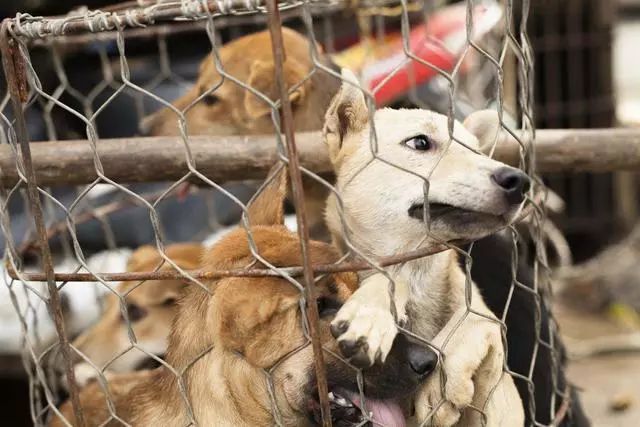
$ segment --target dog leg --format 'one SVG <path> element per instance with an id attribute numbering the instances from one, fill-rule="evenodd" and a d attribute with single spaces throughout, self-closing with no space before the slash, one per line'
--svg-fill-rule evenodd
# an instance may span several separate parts
<path id="1" fill-rule="evenodd" d="M 331 332 L 338 341 L 342 353 L 351 363 L 360 368 L 369 367 L 377 362 L 383 363 L 386 359 L 398 330 L 391 311 L 391 301 L 389 293 L 389 280 L 384 274 L 376 274 L 363 281 L 359 288 L 348 300 L 339 311 L 331 325 Z M 406 283 L 396 280 L 394 300 L 399 322 L 404 322 L 407 314 L 405 309 L 409 294 L 409 288 Z"/>
<path id="2" fill-rule="evenodd" d="M 482 414 L 477 410 L 484 411 L 487 417 L 486 425 L 493 426 L 508 425 L 501 422 L 505 419 L 520 420 L 520 426 L 525 418 L 522 405 L 510 375 L 503 373 L 504 355 L 500 326 L 496 321 L 485 318 L 473 313 L 468 313 L 465 306 L 456 311 L 448 323 L 434 339 L 432 343 L 443 351 L 442 361 L 437 371 L 432 374 L 418 393 L 416 404 L 416 414 L 421 422 L 432 415 L 432 426 L 449 427 L 459 422 L 464 426 L 483 425 Z M 510 411 L 514 416 L 505 417 Z"/>

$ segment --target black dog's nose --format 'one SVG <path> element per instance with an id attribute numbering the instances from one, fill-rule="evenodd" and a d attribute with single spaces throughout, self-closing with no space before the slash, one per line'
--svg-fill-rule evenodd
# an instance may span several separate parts
<path id="1" fill-rule="evenodd" d="M 491 177 L 496 184 L 504 191 L 508 202 L 512 205 L 516 205 L 522 203 L 526 194 L 529 190 L 531 185 L 529 177 L 524 173 L 517 169 L 509 167 L 502 167 L 493 173 Z"/>
<path id="2" fill-rule="evenodd" d="M 436 368 L 438 361 L 438 355 L 432 350 L 419 345 L 412 345 L 408 348 L 407 355 L 409 364 L 414 372 L 423 377 L 431 373 Z"/>

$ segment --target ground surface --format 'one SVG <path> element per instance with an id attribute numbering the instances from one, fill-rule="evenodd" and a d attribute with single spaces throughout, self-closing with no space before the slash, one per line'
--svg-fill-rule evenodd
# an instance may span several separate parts
<path id="1" fill-rule="evenodd" d="M 569 372 L 570 380 L 583 389 L 582 396 L 583 403 L 593 422 L 593 427 L 640 427 L 640 352 L 626 354 L 622 353 L 576 360 L 570 363 Z M 640 14 L 629 15 L 622 13 L 614 31 L 614 74 L 619 122 L 627 126 L 640 126 L 640 58 L 638 44 L 640 37 Z M 583 340 L 628 332 L 602 316 L 589 315 L 558 305 L 556 309 L 556 315 L 561 326 L 561 331 L 564 336 Z M 611 404 L 620 399 L 631 402 L 627 410 L 618 412 L 611 410 Z"/>
<path id="2" fill-rule="evenodd" d="M 569 379 L 582 390 L 581 395 L 583 404 L 593 423 L 594 427 L 640 427 L 640 352 L 634 353 L 618 353 L 605 356 L 590 357 L 571 361 L 569 367 Z M 589 340 L 607 335 L 630 333 L 602 316 L 582 313 L 562 306 L 556 306 L 556 316 L 560 324 L 562 335 L 568 338 L 569 350 L 575 348 Z M 629 407 L 622 411 L 616 411 L 612 409 L 614 403 L 623 400 L 629 403 Z M 574 337 L 577 341 L 569 340 Z"/>

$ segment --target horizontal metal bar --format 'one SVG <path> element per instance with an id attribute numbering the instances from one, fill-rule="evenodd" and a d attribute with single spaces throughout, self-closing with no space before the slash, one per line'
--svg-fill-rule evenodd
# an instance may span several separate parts
<path id="1" fill-rule="evenodd" d="M 266 14 L 265 0 L 210 0 L 206 1 L 198 0 L 181 1 L 149 2 L 142 5 L 134 4 L 127 8 L 106 8 L 102 10 L 94 10 L 81 13 L 73 12 L 67 16 L 45 17 L 35 17 L 24 14 L 9 20 L 10 31 L 13 35 L 32 40 L 54 36 L 112 31 L 117 29 L 140 28 L 164 22 L 205 19 L 211 16 L 244 16 L 257 13 Z M 350 4 L 346 1 L 333 1 L 311 0 L 310 4 L 314 11 L 323 12 L 343 9 Z M 282 0 L 277 3 L 279 8 L 284 11 L 299 7 L 305 3 L 300 0 Z"/>
<path id="2" fill-rule="evenodd" d="M 165 270 L 161 271 L 108 273 L 55 273 L 55 282 L 91 282 L 96 281 L 98 277 L 106 282 L 186 279 L 185 275 L 177 271 Z M 207 271 L 197 270 L 189 270 L 185 271 L 193 278 L 200 280 L 211 280 L 226 277 L 252 277 L 281 276 L 281 272 L 292 277 L 298 277 L 303 275 L 303 266 L 293 266 L 280 268 L 278 272 L 268 269 L 242 269 Z M 374 258 L 375 264 L 380 267 L 385 267 L 398 264 L 439 253 L 471 242 L 467 240 L 458 240 L 460 241 L 439 244 L 428 247 L 389 256 Z M 374 268 L 371 262 L 359 259 L 329 264 L 316 264 L 311 266 L 314 276 L 343 272 L 357 272 Z M 6 267 L 9 277 L 16 280 L 37 281 L 45 281 L 47 276 L 43 273 L 26 272 L 22 271 L 18 273 L 7 265 Z M 516 223 L 524 220 L 534 212 L 533 205 L 529 202 L 514 221 Z M 533 200 L 533 204 L 540 205 L 543 194 L 537 194 Z"/>
<path id="3" fill-rule="evenodd" d="M 186 279 L 185 275 L 177 271 L 164 271 L 109 273 L 55 273 L 55 282 L 91 282 L 96 281 L 98 277 L 105 282 L 156 280 L 165 280 Z M 253 277 L 280 276 L 281 274 L 275 271 L 267 269 L 236 269 L 232 270 L 225 270 L 207 271 L 197 270 L 185 271 L 192 277 L 199 280 L 210 280 L 228 277 Z M 396 255 L 381 257 L 376 260 L 379 266 L 384 267 L 419 258 L 435 254 L 452 248 L 448 245 L 442 244 L 433 247 L 420 249 Z M 343 272 L 352 272 L 373 269 L 371 263 L 363 260 L 354 260 L 331 264 L 318 264 L 311 266 L 315 275 Z M 6 268 L 11 279 L 31 281 L 45 281 L 47 276 L 43 273 L 16 272 L 10 268 Z M 303 275 L 303 268 L 299 266 L 280 268 L 283 273 L 295 277 Z"/>
<path id="4" fill-rule="evenodd" d="M 534 150 L 537 172 L 601 172 L 627 170 L 640 170 L 640 129 L 569 129 L 565 130 L 537 130 Z M 143 138 L 101 139 L 97 145 L 97 153 L 108 177 L 121 183 L 165 181 L 181 179 L 189 172 L 183 142 L 179 137 L 147 137 Z M 219 183 L 240 180 L 264 178 L 277 159 L 275 138 L 271 135 L 261 136 L 189 137 L 189 145 L 199 171 L 209 178 Z M 45 186 L 92 183 L 97 177 L 91 145 L 85 140 L 30 143 L 38 185 Z M 317 173 L 330 173 L 332 169 L 320 131 L 296 134 L 302 166 Z M 19 179 L 14 153 L 9 146 L 3 144 L 0 148 L 0 185 L 11 188 Z M 504 135 L 497 145 L 494 157 L 509 164 L 517 165 L 520 159 L 520 145 L 510 136 Z"/>

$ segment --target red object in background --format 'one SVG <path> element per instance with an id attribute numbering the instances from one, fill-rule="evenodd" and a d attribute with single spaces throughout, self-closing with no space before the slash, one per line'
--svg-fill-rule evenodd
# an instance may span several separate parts
<path id="1" fill-rule="evenodd" d="M 358 72 L 364 85 L 372 91 L 377 105 L 384 105 L 406 94 L 411 87 L 420 86 L 439 74 L 439 70 L 451 73 L 464 53 L 467 42 L 467 30 L 466 26 L 467 12 L 465 3 L 443 8 L 431 15 L 425 24 L 417 26 L 409 32 L 408 53 L 404 51 L 402 35 L 397 32 L 386 36 L 382 42 L 372 39 L 367 39 L 335 55 L 334 59 L 340 65 Z M 502 8 L 496 4 L 475 6 L 473 13 L 474 29 L 472 37 L 478 39 L 496 25 L 502 15 Z M 464 72 L 464 62 L 459 71 Z"/>
<path id="2" fill-rule="evenodd" d="M 393 69 L 384 71 L 366 79 L 367 86 L 373 93 L 377 105 L 384 105 L 392 101 L 401 95 L 407 93 L 411 87 L 417 86 L 432 79 L 438 73 L 437 68 L 448 72 L 455 66 L 455 56 L 440 45 L 428 40 L 413 43 L 413 32 L 409 50 L 411 55 L 422 60 L 422 61 L 406 56 L 402 51 L 399 63 L 407 62 L 388 79 L 389 74 L 393 72 Z M 422 36 L 415 36 L 416 39 Z"/>

